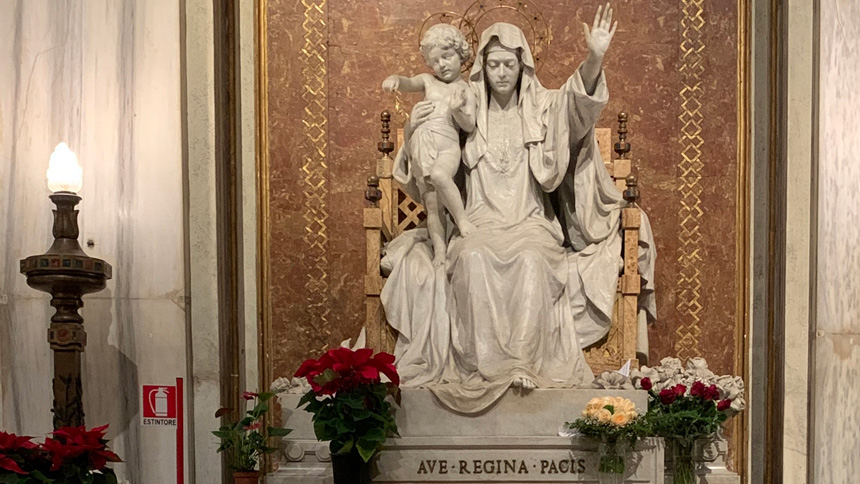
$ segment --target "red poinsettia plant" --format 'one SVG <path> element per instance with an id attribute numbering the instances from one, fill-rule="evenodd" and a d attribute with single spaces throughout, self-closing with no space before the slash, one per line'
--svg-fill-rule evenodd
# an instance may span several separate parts
<path id="1" fill-rule="evenodd" d="M 337 454 L 358 453 L 364 461 L 368 462 L 384 443 L 389 434 L 397 434 L 397 428 L 390 403 L 386 397 L 397 392 L 399 376 L 394 365 L 394 356 L 383 351 L 374 355 L 371 349 L 336 348 L 329 351 L 317 359 L 309 359 L 302 363 L 294 377 L 306 378 L 311 388 L 299 402 L 299 407 L 306 405 L 305 409 L 312 413 L 316 437 L 321 441 L 329 441 L 331 452 Z M 384 375 L 389 382 L 381 381 Z"/>
<path id="2" fill-rule="evenodd" d="M 110 462 L 121 462 L 120 458 L 107 447 L 108 441 L 104 438 L 108 425 L 86 430 L 85 426 L 75 427 L 64 427 L 52 432 L 53 438 L 49 437 L 41 444 L 34 442 L 32 437 L 0 432 L 0 484 L 80 484 L 116 484 L 117 480 L 114 471 L 106 466 Z"/>

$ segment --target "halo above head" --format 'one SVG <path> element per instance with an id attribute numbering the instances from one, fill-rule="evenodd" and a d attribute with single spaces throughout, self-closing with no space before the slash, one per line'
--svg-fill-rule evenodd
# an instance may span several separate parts
<path id="1" fill-rule="evenodd" d="M 417 43 L 420 50 L 422 39 L 427 30 L 438 24 L 448 24 L 460 30 L 472 48 L 472 56 L 461 64 L 461 72 L 468 72 L 474 62 L 474 53 L 478 43 L 478 34 L 472 23 L 463 16 L 454 12 L 446 11 L 433 14 L 426 18 L 419 29 Z"/>
<path id="2" fill-rule="evenodd" d="M 476 0 L 468 8 L 462 17 L 473 26 L 476 33 L 476 40 L 480 37 L 477 33 L 487 27 L 484 24 L 502 21 L 511 23 L 521 28 L 528 39 L 535 65 L 535 71 L 539 71 L 548 52 L 551 39 L 551 33 L 550 28 L 539 8 L 532 2 L 525 0 Z"/>

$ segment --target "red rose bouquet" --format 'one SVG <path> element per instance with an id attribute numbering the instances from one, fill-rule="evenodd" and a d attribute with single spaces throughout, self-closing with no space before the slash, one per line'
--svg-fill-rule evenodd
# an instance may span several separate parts
<path id="1" fill-rule="evenodd" d="M 676 484 L 693 483 L 695 478 L 693 455 L 695 441 L 712 437 L 721 430 L 724 422 L 731 416 L 743 410 L 745 405 L 742 379 L 731 376 L 718 376 L 709 370 L 706 361 L 700 358 L 692 358 L 684 368 L 677 358 L 664 358 L 659 365 L 653 368 L 644 367 L 631 373 L 636 387 L 649 391 L 649 406 L 646 419 L 656 435 L 664 438 L 671 449 L 674 462 L 673 478 Z"/>
<path id="2" fill-rule="evenodd" d="M 388 435 L 398 431 L 393 415 L 391 405 L 385 398 L 399 386 L 399 376 L 394 366 L 394 356 L 381 352 L 375 355 L 371 349 L 359 349 L 354 351 L 347 348 L 337 348 L 329 351 L 317 359 L 310 359 L 302 363 L 294 377 L 305 377 L 312 388 L 302 398 L 298 406 L 308 405 L 304 409 L 312 413 L 316 437 L 321 441 L 330 441 L 331 454 L 348 454 L 356 452 L 364 462 L 369 462 L 385 441 Z M 383 384 L 382 376 L 386 377 L 391 381 Z"/>
<path id="3" fill-rule="evenodd" d="M 36 443 L 29 437 L 0 432 L 0 483 L 21 484 L 77 484 L 81 483 L 96 484 L 115 484 L 117 480 L 114 471 L 107 467 L 108 462 L 121 462 L 118 456 L 107 448 L 108 441 L 104 438 L 107 425 L 87 430 L 83 427 L 64 427 L 57 430 L 41 444 Z"/>
<path id="4" fill-rule="evenodd" d="M 649 419 L 656 434 L 665 438 L 671 438 L 693 440 L 713 435 L 728 418 L 731 400 L 719 400 L 719 391 L 714 384 L 707 386 L 701 381 L 694 381 L 689 389 L 680 383 L 657 392 L 653 387 L 650 379 L 646 377 L 640 381 L 641 388 L 649 391 L 650 396 L 649 409 Z"/>

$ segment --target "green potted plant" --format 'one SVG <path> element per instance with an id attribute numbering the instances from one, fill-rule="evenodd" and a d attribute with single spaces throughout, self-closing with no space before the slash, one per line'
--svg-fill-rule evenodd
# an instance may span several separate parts
<path id="1" fill-rule="evenodd" d="M 46 438 L 44 442 L 39 444 L 32 441 L 32 437 L 0 432 L 0 484 L 117 484 L 117 479 L 113 469 L 106 466 L 110 462 L 121 462 L 118 456 L 107 448 L 108 441 L 104 437 L 108 425 L 106 425 L 88 430 L 84 426 L 76 427 L 64 427 L 52 432 L 53 437 Z"/>
<path id="2" fill-rule="evenodd" d="M 600 484 L 622 484 L 626 469 L 627 451 L 633 448 L 639 438 L 649 435 L 650 429 L 645 419 L 637 410 L 634 402 L 625 397 L 594 397 L 589 401 L 580 418 L 565 425 L 574 432 L 573 436 L 579 435 L 601 440 L 598 448 L 599 454 L 598 475 Z"/>
<path id="3" fill-rule="evenodd" d="M 234 422 L 228 422 L 212 433 L 222 440 L 217 452 L 227 452 L 229 467 L 234 471 L 234 483 L 239 484 L 257 484 L 259 480 L 258 462 L 263 455 L 275 452 L 278 448 L 267 445 L 269 438 L 286 436 L 290 433 L 290 429 L 271 427 L 264 428 L 262 420 L 269 407 L 267 402 L 274 394 L 270 392 L 260 393 L 244 392 L 242 396 L 246 402 L 254 401 L 253 408 L 246 411 L 244 417 Z M 230 413 L 232 409 L 222 408 L 217 411 L 215 417 L 219 418 Z"/>
<path id="4" fill-rule="evenodd" d="M 317 359 L 309 359 L 303 363 L 294 376 L 307 378 L 311 388 L 301 399 L 298 406 L 312 413 L 316 437 L 321 441 L 329 441 L 335 484 L 371 483 L 371 460 L 384 443 L 388 435 L 398 433 L 391 406 L 386 397 L 398 390 L 399 377 L 394 365 L 394 356 L 381 352 L 375 355 L 371 349 L 360 349 L 338 348 L 329 351 Z M 382 382 L 383 374 L 390 382 Z"/>

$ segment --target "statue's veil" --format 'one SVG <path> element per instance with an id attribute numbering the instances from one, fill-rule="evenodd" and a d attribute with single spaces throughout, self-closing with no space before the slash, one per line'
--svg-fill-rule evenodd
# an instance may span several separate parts
<path id="1" fill-rule="evenodd" d="M 536 76 L 535 62 L 527 39 L 520 27 L 507 23 L 495 23 L 484 30 L 469 77 L 470 84 L 475 92 L 478 104 L 477 109 L 477 129 L 469 136 L 464 153 L 464 163 L 470 168 L 475 166 L 487 150 L 487 137 L 488 123 L 487 119 L 489 96 L 488 86 L 484 75 L 485 52 L 489 44 L 495 39 L 504 47 L 519 52 L 522 69 L 518 97 L 518 108 L 524 123 L 523 127 L 524 141 L 528 143 L 543 140 L 543 135 L 540 123 L 540 96 L 545 90 Z"/>

